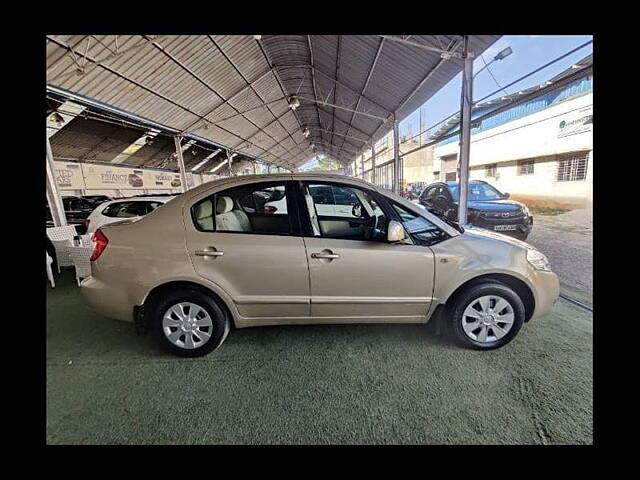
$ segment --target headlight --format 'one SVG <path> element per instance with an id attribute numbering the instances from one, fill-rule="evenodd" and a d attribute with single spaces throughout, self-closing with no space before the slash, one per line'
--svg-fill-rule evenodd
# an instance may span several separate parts
<path id="1" fill-rule="evenodd" d="M 526 256 L 527 260 L 535 269 L 540 270 L 547 271 L 551 271 L 551 267 L 548 260 L 546 256 L 537 250 L 533 249 L 527 249 Z"/>

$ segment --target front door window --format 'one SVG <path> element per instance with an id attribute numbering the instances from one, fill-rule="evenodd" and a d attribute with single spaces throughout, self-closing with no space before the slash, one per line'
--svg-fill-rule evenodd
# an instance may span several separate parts
<path id="1" fill-rule="evenodd" d="M 372 194 L 365 190 L 355 187 L 344 185 L 339 186 L 328 184 L 306 183 L 303 190 L 313 229 L 313 236 L 340 239 L 376 241 L 386 241 L 387 229 L 389 220 L 377 204 Z"/>

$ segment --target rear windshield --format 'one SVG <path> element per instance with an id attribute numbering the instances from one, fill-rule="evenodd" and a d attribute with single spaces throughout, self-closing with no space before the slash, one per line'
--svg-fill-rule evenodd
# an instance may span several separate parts
<path id="1" fill-rule="evenodd" d="M 129 202 L 122 202 L 114 203 L 108 206 L 101 212 L 103 216 L 118 218 L 129 218 L 143 216 L 149 213 L 163 204 L 161 202 L 153 201 L 148 202 L 144 201 L 131 201 Z"/>

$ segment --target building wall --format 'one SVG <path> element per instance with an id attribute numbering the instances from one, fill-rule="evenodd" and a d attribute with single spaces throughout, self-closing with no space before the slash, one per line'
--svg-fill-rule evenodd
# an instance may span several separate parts
<path id="1" fill-rule="evenodd" d="M 592 204 L 592 173 L 593 163 L 592 110 L 593 96 L 591 92 L 566 99 L 545 109 L 471 136 L 470 179 L 487 180 L 498 188 L 531 203 L 564 205 L 572 207 L 584 207 Z M 589 152 L 586 180 L 577 181 L 557 181 L 556 173 L 559 155 L 574 152 Z M 440 180 L 445 180 L 445 159 L 454 158 L 457 165 L 458 142 L 437 145 L 434 151 L 434 170 L 440 170 Z M 534 159 L 534 175 L 517 175 L 517 160 Z M 497 164 L 497 177 L 485 177 L 485 164 Z"/>
<path id="2" fill-rule="evenodd" d="M 470 180 L 483 180 L 489 182 L 501 191 L 510 193 L 512 198 L 522 201 L 530 205 L 567 208 L 581 208 L 590 205 L 592 184 L 589 180 L 589 170 L 592 164 L 590 155 L 587 165 L 587 179 L 575 181 L 557 181 L 557 173 L 559 154 L 534 159 L 534 173 L 524 175 L 518 173 L 518 161 L 512 161 L 499 163 L 495 176 L 489 176 L 485 165 L 470 168 Z"/>

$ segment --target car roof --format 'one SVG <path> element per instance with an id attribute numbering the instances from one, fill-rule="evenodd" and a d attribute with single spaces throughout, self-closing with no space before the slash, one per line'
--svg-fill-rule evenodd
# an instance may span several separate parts
<path id="1" fill-rule="evenodd" d="M 469 184 L 487 183 L 486 181 L 480 180 L 471 180 L 470 179 Z M 459 183 L 459 181 L 446 181 L 448 182 L 443 182 L 447 185 L 458 185 Z"/>
<path id="2" fill-rule="evenodd" d="M 379 187 L 371 183 L 358 178 L 345 175 L 318 173 L 296 172 L 294 173 L 243 175 L 228 177 L 223 177 L 204 183 L 189 190 L 181 195 L 186 200 L 198 196 L 201 192 L 206 191 L 217 185 L 230 187 L 247 183 L 255 183 L 258 181 L 272 182 L 298 180 L 321 181 L 332 182 L 349 183 L 362 186 L 374 190 L 379 190 Z"/>
<path id="3" fill-rule="evenodd" d="M 123 202 L 138 201 L 155 201 L 166 202 L 176 197 L 173 196 L 160 196 L 156 197 L 151 196 L 147 197 L 129 197 L 118 199 L 114 199 L 104 203 L 102 205 L 109 203 L 110 204 Z"/>

